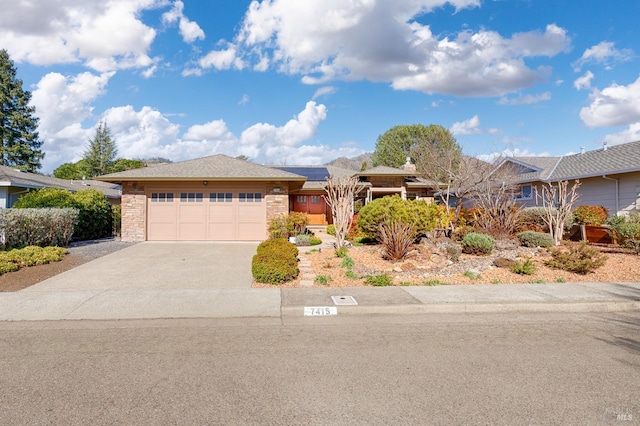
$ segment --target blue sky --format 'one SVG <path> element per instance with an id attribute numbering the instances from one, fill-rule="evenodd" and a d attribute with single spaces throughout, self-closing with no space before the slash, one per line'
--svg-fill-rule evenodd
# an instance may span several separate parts
<path id="1" fill-rule="evenodd" d="M 215 154 L 244 155 L 262 164 L 321 164 L 341 156 L 351 157 L 374 150 L 377 137 L 393 126 L 403 124 L 439 124 L 451 130 L 467 154 L 561 155 L 640 139 L 640 30 L 637 25 L 640 3 L 636 0 L 601 1 L 493 0 L 282 0 L 260 1 L 224 0 L 115 0 L 92 2 L 81 0 L 33 0 L 26 2 L 0 0 L 0 47 L 8 50 L 36 108 L 45 157 L 42 172 L 49 173 L 62 163 L 79 160 L 99 120 L 105 120 L 117 140 L 120 157 L 133 158 L 163 157 L 176 161 Z"/>

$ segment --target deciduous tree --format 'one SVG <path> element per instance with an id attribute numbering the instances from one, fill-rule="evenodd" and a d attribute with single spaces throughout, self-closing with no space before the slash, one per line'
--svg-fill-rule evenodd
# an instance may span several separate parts
<path id="1" fill-rule="evenodd" d="M 573 210 L 573 206 L 578 199 L 580 195 L 576 192 L 581 184 L 578 180 L 571 186 L 568 181 L 560 181 L 556 183 L 549 182 L 542 185 L 540 192 L 536 186 L 534 192 L 537 201 L 540 201 L 545 210 L 546 214 L 544 218 L 554 239 L 554 245 L 559 246 L 564 232 L 565 222 Z"/>
<path id="2" fill-rule="evenodd" d="M 360 186 L 358 178 L 354 176 L 343 176 L 338 178 L 328 177 L 325 189 L 326 195 L 325 199 L 331 210 L 336 233 L 336 248 L 344 247 L 347 235 L 353 221 L 354 209 L 354 196 L 359 192 Z"/>
<path id="3" fill-rule="evenodd" d="M 35 107 L 29 105 L 31 93 L 22 89 L 22 81 L 16 78 L 16 69 L 6 50 L 2 49 L 0 53 L 0 165 L 12 166 L 26 171 L 33 172 L 40 168 L 44 153 L 39 149 L 42 145 L 37 130 L 38 120 L 34 115 Z"/>

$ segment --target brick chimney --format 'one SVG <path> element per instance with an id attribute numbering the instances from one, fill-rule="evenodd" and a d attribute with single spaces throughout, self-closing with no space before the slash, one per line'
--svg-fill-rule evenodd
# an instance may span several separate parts
<path id="1" fill-rule="evenodd" d="M 410 157 L 406 157 L 406 162 L 402 167 L 403 170 L 411 172 L 416 172 L 416 166 L 410 162 Z"/>

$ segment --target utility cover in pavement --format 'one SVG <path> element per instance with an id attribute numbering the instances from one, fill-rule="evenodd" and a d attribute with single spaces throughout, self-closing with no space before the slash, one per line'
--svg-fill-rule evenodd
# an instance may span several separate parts
<path id="1" fill-rule="evenodd" d="M 336 306 L 345 306 L 358 305 L 357 301 L 351 296 L 331 296 L 331 298 Z"/>

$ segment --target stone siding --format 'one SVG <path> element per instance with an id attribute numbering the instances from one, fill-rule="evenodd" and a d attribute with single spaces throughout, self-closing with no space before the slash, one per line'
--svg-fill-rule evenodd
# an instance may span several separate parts
<path id="1" fill-rule="evenodd" d="M 279 216 L 286 215 L 289 213 L 289 198 L 288 183 L 284 182 L 268 182 L 266 186 L 266 194 L 265 198 L 266 204 L 267 234 L 268 236 L 268 227 L 271 220 Z"/>
<path id="2" fill-rule="evenodd" d="M 121 237 L 122 241 L 135 242 L 146 241 L 146 198 L 144 185 L 134 182 L 124 182 L 122 188 L 122 197 L 121 201 L 122 215 L 122 222 Z"/>

